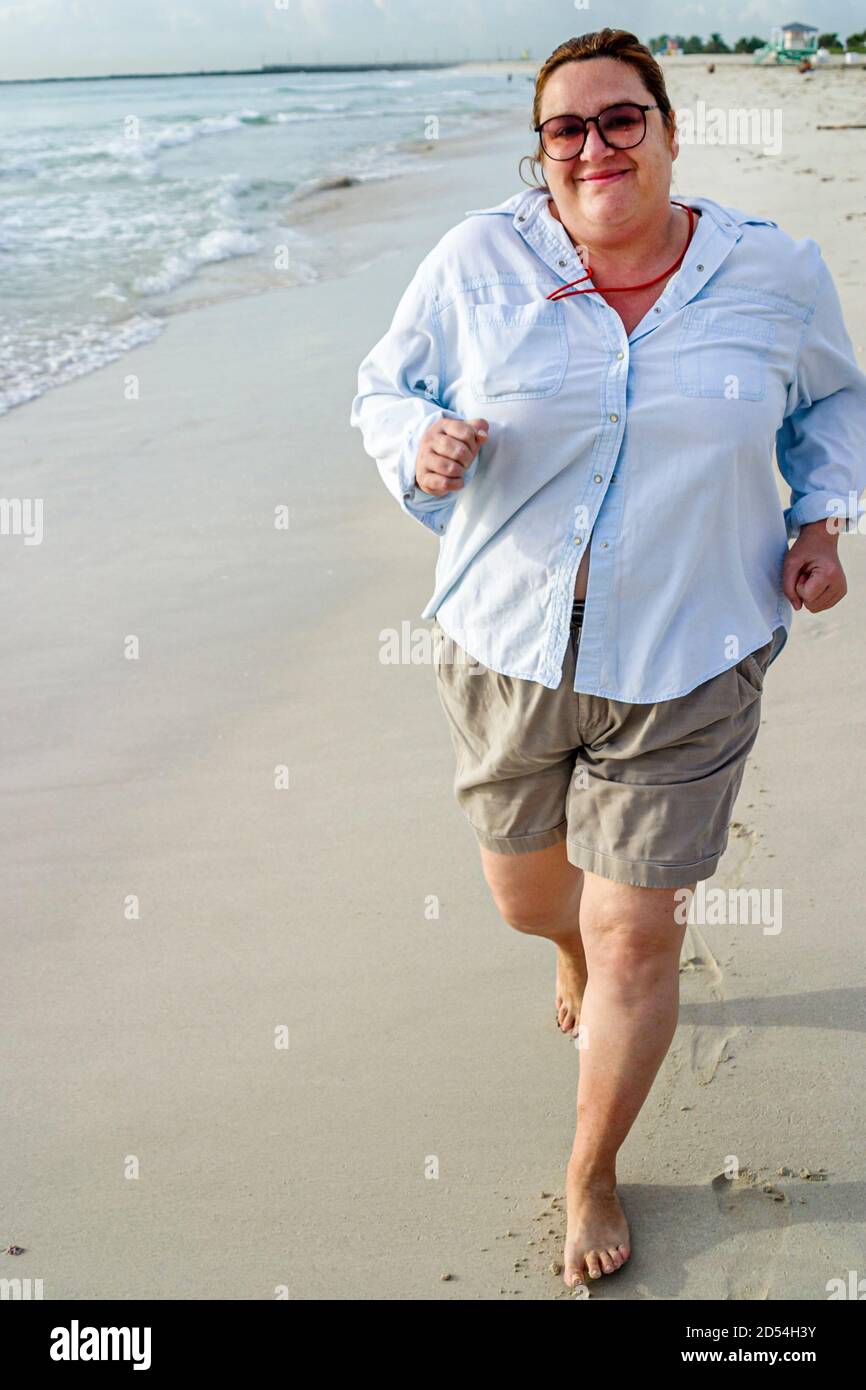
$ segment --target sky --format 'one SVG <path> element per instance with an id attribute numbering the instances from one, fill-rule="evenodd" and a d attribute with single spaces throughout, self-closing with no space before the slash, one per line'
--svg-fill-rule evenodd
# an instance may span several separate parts
<path id="1" fill-rule="evenodd" d="M 0 79 L 111 73 L 257 67 L 263 62 L 322 63 L 457 60 L 520 56 L 526 48 L 532 58 L 543 60 L 564 39 L 605 25 L 630 29 L 642 39 L 664 32 L 707 35 L 714 29 L 730 42 L 742 35 L 768 36 L 772 24 L 797 20 L 846 36 L 866 27 L 866 7 L 858 0 L 789 0 L 745 0 L 505 0 L 0 0 Z"/>

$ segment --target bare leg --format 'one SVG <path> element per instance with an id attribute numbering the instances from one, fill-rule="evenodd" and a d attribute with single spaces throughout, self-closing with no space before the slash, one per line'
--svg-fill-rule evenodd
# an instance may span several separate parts
<path id="1" fill-rule="evenodd" d="M 643 1104 L 675 1032 L 678 1012 L 679 958 L 686 924 L 674 920 L 678 889 L 657 889 L 618 884 L 586 871 L 581 904 L 581 930 L 588 968 L 588 980 L 583 999 L 580 1034 L 580 1072 L 577 1096 L 577 1128 L 567 1172 L 568 1224 L 563 1277 L 567 1285 L 599 1277 L 617 1270 L 630 1255 L 629 1229 L 616 1192 L 616 1156 Z"/>
<path id="2" fill-rule="evenodd" d="M 557 1024 L 563 1032 L 577 1036 L 587 972 L 579 922 L 580 903 L 583 886 L 583 871 L 568 862 L 564 841 L 549 848 L 518 855 L 501 854 L 481 848 L 482 867 L 496 904 L 505 921 L 515 929 L 550 939 L 557 947 L 556 1001 Z"/>

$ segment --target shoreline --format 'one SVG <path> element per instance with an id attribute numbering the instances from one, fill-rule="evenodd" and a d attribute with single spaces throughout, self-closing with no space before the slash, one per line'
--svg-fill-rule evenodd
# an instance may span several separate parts
<path id="1" fill-rule="evenodd" d="M 476 152 L 479 140 L 487 138 L 493 150 L 510 140 L 525 119 L 506 109 L 499 113 L 502 131 L 465 130 L 438 141 L 413 139 L 394 142 L 397 158 L 411 157 L 412 165 L 399 172 L 373 178 L 334 175 L 324 177 L 319 187 L 301 185 L 284 199 L 278 226 L 288 237 L 299 237 L 298 247 L 290 246 L 290 255 L 300 258 L 300 277 L 282 285 L 276 281 L 265 249 L 200 265 L 171 292 L 140 298 L 130 305 L 130 313 L 110 326 L 118 341 L 107 352 L 106 361 L 76 364 L 65 379 L 44 386 L 25 399 L 0 410 L 0 422 L 107 367 L 131 358 L 135 352 L 161 338 L 177 319 L 218 304 L 293 290 L 307 284 L 324 283 L 352 272 L 342 269 L 341 239 L 348 223 L 352 223 L 353 250 L 362 250 L 362 262 L 375 260 L 383 251 L 371 234 L 387 213 L 399 222 L 401 202 L 424 197 L 424 183 L 432 177 L 446 178 L 448 169 Z"/>
<path id="2" fill-rule="evenodd" d="M 341 274 L 341 238 L 351 217 L 359 221 L 351 230 L 364 265 L 383 253 L 370 235 L 386 214 L 399 221 L 401 205 L 424 196 L 418 180 L 441 177 L 462 158 L 471 158 L 482 140 L 489 139 L 492 159 L 500 148 L 510 148 L 519 134 L 525 143 L 522 153 L 530 154 L 535 143 L 531 125 L 531 90 L 527 83 L 527 109 L 522 115 L 507 107 L 495 115 L 501 130 L 467 129 L 439 140 L 409 139 L 394 142 L 397 158 L 411 157 L 412 166 L 377 179 L 349 175 L 324 175 L 319 185 L 300 185 L 283 201 L 278 228 L 301 239 L 291 250 L 299 259 L 301 280 L 283 284 L 276 282 L 264 250 L 199 264 L 191 275 L 171 291 L 133 302 L 128 316 L 112 324 L 113 343 L 109 360 L 76 368 L 66 380 L 44 387 L 29 398 L 7 407 L 0 416 L 3 420 L 49 395 L 121 360 L 162 336 L 176 318 L 216 304 L 296 288 L 299 283 L 321 283 Z M 742 107 L 732 93 L 729 106 L 695 93 L 690 102 L 677 103 L 671 92 L 674 108 L 693 119 L 683 125 L 681 151 L 691 148 L 711 152 L 714 146 L 694 140 L 694 130 L 716 118 L 741 114 Z M 775 98 L 787 110 L 793 96 L 805 94 L 802 78 L 792 67 L 757 69 L 775 84 Z M 538 69 L 535 60 L 492 60 L 443 65 L 475 71 L 518 72 L 530 77 Z M 667 82 L 680 78 L 692 85 L 707 55 L 684 55 L 679 58 L 664 57 Z M 743 66 L 742 55 L 719 55 L 711 60 L 721 65 L 714 86 Z M 834 66 L 834 82 L 841 71 L 862 78 L 857 67 Z M 754 154 L 746 145 L 742 154 L 732 153 L 735 162 L 748 161 Z M 855 104 L 860 89 L 851 86 L 844 94 Z M 674 169 L 674 183 L 685 164 L 683 153 Z M 785 159 L 785 155 L 770 148 L 764 157 Z M 806 78 L 807 84 L 821 78 L 821 68 Z M 516 170 L 511 192 L 522 186 Z M 732 148 L 722 139 L 714 148 Z M 482 128 L 489 117 L 477 118 Z"/>

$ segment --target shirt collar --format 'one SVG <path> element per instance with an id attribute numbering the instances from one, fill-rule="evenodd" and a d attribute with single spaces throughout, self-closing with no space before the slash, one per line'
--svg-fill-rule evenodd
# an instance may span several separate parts
<path id="1" fill-rule="evenodd" d="M 750 217 L 722 206 L 709 198 L 683 196 L 677 200 L 698 209 L 701 213 L 685 257 L 677 272 L 667 283 L 658 302 L 661 313 L 634 331 L 633 337 L 640 337 L 664 318 L 667 311 L 678 309 L 695 297 L 741 239 L 743 222 L 769 220 Z M 583 273 L 582 264 L 564 226 L 550 211 L 548 204 L 549 193 L 546 189 L 530 188 L 488 208 L 472 210 L 472 214 L 509 216 L 516 231 L 563 283 L 575 280 Z M 576 296 L 575 302 L 598 298 L 594 296 Z"/>

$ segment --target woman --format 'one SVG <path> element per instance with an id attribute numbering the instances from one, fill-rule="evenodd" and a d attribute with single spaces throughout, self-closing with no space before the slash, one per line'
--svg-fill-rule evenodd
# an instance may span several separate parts
<path id="1" fill-rule="evenodd" d="M 433 618 L 439 639 L 436 680 L 457 756 L 455 791 L 478 839 L 485 878 L 505 922 L 556 943 L 556 1022 L 581 1045 L 576 1134 L 567 1172 L 566 1285 L 612 1273 L 630 1257 L 630 1234 L 616 1191 L 616 1159 L 676 1031 L 680 953 L 690 895 L 719 863 L 748 754 L 758 734 L 764 674 L 786 641 L 793 609 L 828 610 L 847 590 L 836 552 L 838 529 L 855 527 L 866 456 L 866 380 L 856 365 L 834 286 L 814 240 L 793 241 L 772 222 L 695 196 L 680 204 L 669 197 L 678 138 L 660 67 L 632 33 L 606 29 L 561 44 L 537 73 L 533 114 L 544 181 L 452 227 L 421 263 L 386 333 L 361 365 L 351 418 L 400 506 L 440 537 L 435 590 L 422 616 Z M 783 509 L 773 467 L 773 447 L 792 502 Z"/>

